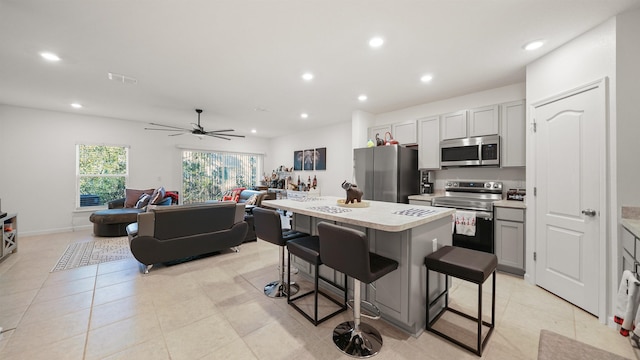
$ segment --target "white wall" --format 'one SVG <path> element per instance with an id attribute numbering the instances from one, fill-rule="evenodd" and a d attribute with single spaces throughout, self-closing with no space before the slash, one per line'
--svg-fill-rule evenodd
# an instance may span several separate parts
<path id="1" fill-rule="evenodd" d="M 530 104 L 578 87 L 599 79 L 608 78 L 609 84 L 608 125 L 609 133 L 608 142 L 615 145 L 616 104 L 616 20 L 613 18 L 580 36 L 527 66 L 527 77 L 526 88 L 527 102 Z M 603 288 L 607 293 L 607 311 L 609 315 L 613 309 L 613 297 L 617 289 L 618 250 L 616 226 L 608 225 L 608 239 L 615 239 L 608 242 L 606 258 L 610 260 L 607 265 L 606 284 Z M 533 253 L 535 249 L 535 202 L 529 201 L 527 205 L 526 250 L 527 278 L 534 283 L 535 268 L 533 264 Z M 528 193 L 531 193 L 535 182 L 535 158 L 532 132 L 530 129 L 527 135 L 527 177 Z M 610 153 L 608 159 L 610 167 L 608 178 L 607 195 L 611 203 L 604 211 L 610 213 L 616 213 L 615 170 L 611 172 L 611 166 L 615 166 L 615 162 Z M 611 219 L 607 219 L 607 223 L 611 225 Z"/>
<path id="2" fill-rule="evenodd" d="M 620 207 L 625 206 L 631 206 L 640 207 L 640 191 L 638 187 L 640 176 L 640 147 L 637 142 L 640 138 L 640 45 L 640 9 L 622 14 L 617 19 L 617 70 L 617 124 L 615 153 L 617 172 L 618 214 L 620 219 Z"/>
<path id="3" fill-rule="evenodd" d="M 75 144 L 86 143 L 130 146 L 130 172 L 128 188 L 154 188 L 160 186 L 173 190 L 181 190 L 181 166 L 179 145 L 200 149 L 266 153 L 268 149 L 268 140 L 257 138 L 236 139 L 229 141 L 206 138 L 202 140 L 189 135 L 170 137 L 160 132 L 144 131 L 145 123 L 91 116 L 76 114 L 0 105 L 0 152 L 6 157 L 0 172 L 0 197 L 3 211 L 18 213 L 19 230 L 21 235 L 66 231 L 92 225 L 88 220 L 90 212 L 83 211 L 75 212 L 75 161 Z"/>
<path id="4" fill-rule="evenodd" d="M 294 181 L 297 181 L 298 174 L 306 182 L 309 176 L 317 175 L 318 185 L 321 195 L 340 196 L 346 195 L 340 185 L 345 180 L 353 181 L 353 153 L 350 121 L 338 124 L 299 133 L 285 135 L 271 139 L 268 154 L 265 160 L 265 172 L 270 173 L 281 165 L 288 168 L 293 166 L 293 151 L 326 147 L 326 171 L 296 171 Z"/>

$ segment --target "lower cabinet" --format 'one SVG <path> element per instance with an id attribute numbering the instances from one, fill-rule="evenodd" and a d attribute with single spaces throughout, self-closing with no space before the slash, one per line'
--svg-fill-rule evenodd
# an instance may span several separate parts
<path id="1" fill-rule="evenodd" d="M 525 272 L 525 265 L 524 261 L 525 255 L 525 243 L 524 210 L 520 209 L 495 207 L 495 250 L 498 261 L 498 269 L 507 272 L 522 276 Z"/>

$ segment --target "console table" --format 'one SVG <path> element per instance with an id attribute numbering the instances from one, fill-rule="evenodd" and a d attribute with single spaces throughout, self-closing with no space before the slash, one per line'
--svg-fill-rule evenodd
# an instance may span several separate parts
<path id="1" fill-rule="evenodd" d="M 0 248 L 0 261 L 4 260 L 7 256 L 11 253 L 17 252 L 18 235 L 17 224 L 17 214 L 8 214 L 7 216 L 0 218 L 0 220 L 2 223 L 2 228 L 0 229 L 2 242 L 2 246 Z"/>

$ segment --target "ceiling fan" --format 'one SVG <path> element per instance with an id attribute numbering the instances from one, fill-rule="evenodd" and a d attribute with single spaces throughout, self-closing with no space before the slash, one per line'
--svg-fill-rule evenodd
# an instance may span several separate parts
<path id="1" fill-rule="evenodd" d="M 145 128 L 145 130 L 171 131 L 177 133 L 170 134 L 167 136 L 176 136 L 181 135 L 184 133 L 189 133 L 200 138 L 201 139 L 205 136 L 215 137 L 226 140 L 232 140 L 227 137 L 234 137 L 243 138 L 246 136 L 231 134 L 227 134 L 228 132 L 235 131 L 234 129 L 225 129 L 221 130 L 205 131 L 200 122 L 200 114 L 204 111 L 200 109 L 195 109 L 198 115 L 197 124 L 192 123 L 193 127 L 192 129 L 188 129 L 167 125 L 154 123 L 150 123 L 151 125 L 165 127 L 163 128 Z"/>

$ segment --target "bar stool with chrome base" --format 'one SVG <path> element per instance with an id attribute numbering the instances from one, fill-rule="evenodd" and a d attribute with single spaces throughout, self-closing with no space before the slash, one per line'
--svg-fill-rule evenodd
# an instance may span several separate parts
<path id="1" fill-rule="evenodd" d="M 332 280 L 324 277 L 319 274 L 319 266 L 323 264 L 320 255 L 318 235 L 295 239 L 287 242 L 288 256 L 288 283 L 291 283 L 291 254 L 313 265 L 314 265 L 314 289 L 303 294 L 299 294 L 294 298 L 289 294 L 287 294 L 287 302 L 306 318 L 316 326 L 320 323 L 346 310 L 347 308 L 347 298 L 348 294 L 347 285 L 347 274 L 344 275 L 344 285 L 340 286 Z M 340 307 L 340 308 L 318 320 L 318 296 L 320 294 Z M 323 291 L 319 289 L 319 278 L 338 289 L 344 291 L 344 300 L 341 302 L 328 295 Z M 307 296 L 314 294 L 314 316 L 312 317 L 302 310 L 296 303 L 296 301 Z"/>
<path id="2" fill-rule="evenodd" d="M 320 241 L 320 255 L 324 264 L 334 269 L 354 278 L 354 303 L 353 308 L 354 320 L 341 323 L 333 330 L 333 341 L 340 351 L 350 356 L 364 358 L 376 355 L 382 347 L 382 338 L 378 330 L 371 326 L 360 321 L 361 316 L 369 317 L 360 312 L 361 300 L 361 283 L 369 284 L 394 270 L 398 268 L 398 262 L 388 258 L 369 252 L 369 240 L 363 232 L 353 229 L 324 222 L 320 222 L 318 226 Z"/>
<path id="3" fill-rule="evenodd" d="M 257 238 L 270 242 L 280 247 L 279 266 L 279 279 L 271 282 L 264 286 L 264 291 L 265 295 L 276 298 L 283 297 L 288 293 L 295 294 L 298 290 L 298 286 L 294 284 L 290 285 L 284 281 L 284 273 L 285 269 L 284 262 L 284 248 L 289 240 L 310 236 L 308 234 L 293 230 L 283 230 L 280 215 L 276 210 L 267 209 L 258 207 L 253 209 L 254 219 L 254 224 Z"/>

